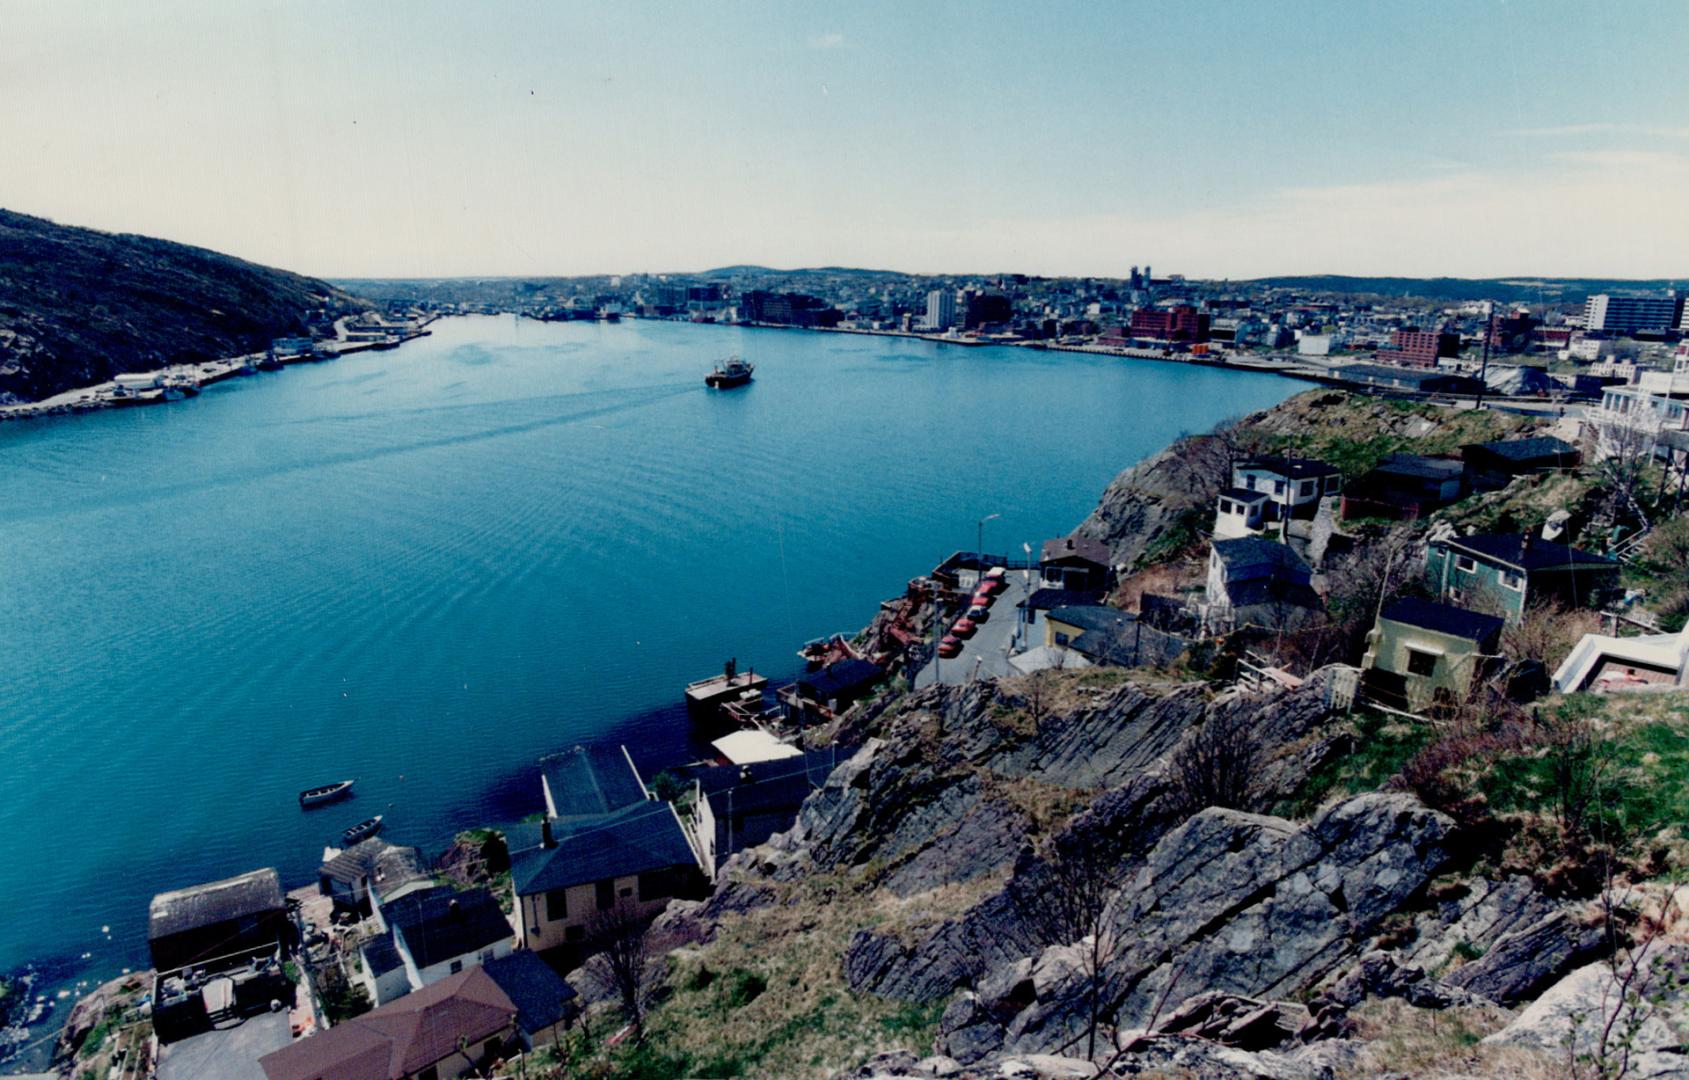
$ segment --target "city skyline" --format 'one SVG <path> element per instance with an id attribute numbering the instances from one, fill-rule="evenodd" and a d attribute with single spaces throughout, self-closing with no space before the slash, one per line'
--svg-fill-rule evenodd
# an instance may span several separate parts
<path id="1" fill-rule="evenodd" d="M 0 189 L 9 208 L 97 228 L 161 236 L 320 276 L 509 276 L 698 271 L 725 265 L 876 267 L 908 272 L 1124 276 L 1130 263 L 1206 278 L 1312 274 L 1670 278 L 1684 272 L 1689 210 L 1661 193 L 1689 188 L 1689 88 L 1669 75 L 1689 40 L 1689 14 L 1673 4 L 1628 4 L 1624 21 L 1572 4 L 1105 7 L 924 6 L 512 7 L 159 4 L 137 10 L 9 3 L 0 77 L 10 107 L 0 114 Z"/>

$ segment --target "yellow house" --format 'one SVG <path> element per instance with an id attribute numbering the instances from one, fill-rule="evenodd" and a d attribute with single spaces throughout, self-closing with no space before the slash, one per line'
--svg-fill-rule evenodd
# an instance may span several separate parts
<path id="1" fill-rule="evenodd" d="M 657 914 L 674 897 L 696 895 L 702 888 L 703 876 L 697 856 L 671 803 L 657 800 L 643 800 L 610 814 L 579 820 L 559 829 L 549 820 L 543 823 L 541 845 L 513 853 L 511 871 L 518 925 L 518 937 L 524 947 L 539 950 L 585 943 L 597 913 L 628 904 L 641 916 Z"/>

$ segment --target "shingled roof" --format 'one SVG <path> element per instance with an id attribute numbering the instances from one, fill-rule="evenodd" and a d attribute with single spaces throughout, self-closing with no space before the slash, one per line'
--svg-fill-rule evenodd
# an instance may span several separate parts
<path id="1" fill-rule="evenodd" d="M 403 1080 L 458 1052 L 460 1038 L 472 1046 L 515 1024 L 517 1007 L 484 970 L 476 966 L 373 1010 L 264 1056 L 259 1062 L 269 1080 Z"/>
<path id="2" fill-rule="evenodd" d="M 532 848 L 512 854 L 512 879 L 516 894 L 524 895 L 679 866 L 697 866 L 696 859 L 670 804 L 649 799 L 602 817 L 583 819 L 571 828 L 559 827 L 555 847 Z"/>
<path id="3" fill-rule="evenodd" d="M 149 905 L 149 939 L 156 940 L 176 934 L 255 915 L 286 910 L 277 870 L 265 867 L 231 878 L 157 894 Z"/>

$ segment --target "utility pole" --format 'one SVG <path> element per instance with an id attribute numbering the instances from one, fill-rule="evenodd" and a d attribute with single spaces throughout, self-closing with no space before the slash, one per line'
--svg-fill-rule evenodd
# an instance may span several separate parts
<path id="1" fill-rule="evenodd" d="M 1483 410 L 1484 395 L 1487 388 L 1487 369 L 1490 352 L 1490 346 L 1494 331 L 1495 318 L 1494 311 L 1494 301 L 1487 301 L 1488 314 L 1483 342 L 1482 361 L 1475 410 Z"/>

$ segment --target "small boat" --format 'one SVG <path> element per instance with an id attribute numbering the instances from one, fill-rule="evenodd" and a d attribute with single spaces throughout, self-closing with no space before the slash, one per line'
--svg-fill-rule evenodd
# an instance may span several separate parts
<path id="1" fill-rule="evenodd" d="M 716 389 L 726 389 L 746 384 L 751 382 L 755 366 L 735 355 L 720 363 L 705 378 L 706 385 Z"/>
<path id="2" fill-rule="evenodd" d="M 381 814 L 359 823 L 345 830 L 342 835 L 343 841 L 346 846 L 350 846 L 372 837 L 381 831 L 383 818 Z"/>
<path id="3" fill-rule="evenodd" d="M 348 795 L 355 781 L 350 779 L 305 790 L 299 793 L 299 802 L 302 809 L 333 802 Z"/>

